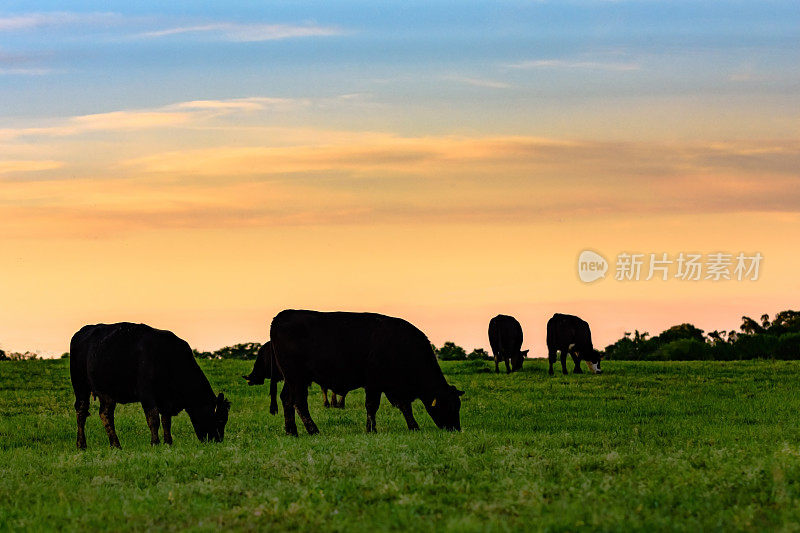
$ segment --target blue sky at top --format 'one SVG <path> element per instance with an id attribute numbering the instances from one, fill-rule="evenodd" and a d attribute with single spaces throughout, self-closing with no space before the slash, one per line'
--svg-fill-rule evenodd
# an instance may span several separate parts
<path id="1" fill-rule="evenodd" d="M 485 114 L 500 127 L 514 119 L 512 108 L 536 106 L 532 100 L 589 103 L 594 99 L 693 97 L 731 100 L 731 106 L 756 98 L 757 104 L 780 109 L 797 92 L 799 82 L 800 4 L 793 2 L 536 2 L 505 3 L 431 2 L 418 3 L 298 2 L 243 3 L 193 2 L 148 3 L 96 2 L 5 2 L 0 14 L 1 115 L 5 117 L 61 116 L 155 106 L 188 99 L 245 97 L 254 95 L 319 97 L 363 92 L 403 114 L 455 106 L 463 113 L 443 113 L 443 127 L 473 126 L 469 113 Z M 322 35 L 259 40 L 259 25 L 316 28 Z M 392 122 L 392 111 L 387 109 L 386 120 Z"/>

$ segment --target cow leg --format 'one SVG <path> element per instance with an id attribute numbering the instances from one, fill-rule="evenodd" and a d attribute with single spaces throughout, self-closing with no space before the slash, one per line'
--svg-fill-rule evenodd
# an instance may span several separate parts
<path id="1" fill-rule="evenodd" d="M 306 387 L 302 387 L 299 391 L 296 388 L 293 392 L 293 399 L 296 410 L 309 435 L 311 435 L 319 433 L 318 428 L 311 418 L 308 407 L 308 400 L 307 402 L 308 390 Z"/>
<path id="2" fill-rule="evenodd" d="M 565 376 L 569 373 L 568 372 L 566 364 L 567 351 L 565 350 L 561 350 L 559 351 L 560 355 L 560 361 L 562 368 L 562 372 Z"/>
<path id="3" fill-rule="evenodd" d="M 326 407 L 330 407 L 331 405 L 328 398 L 328 391 L 325 387 L 321 387 L 323 398 L 323 406 Z M 335 398 L 335 393 L 333 396 L 334 400 Z"/>
<path id="4" fill-rule="evenodd" d="M 277 402 L 276 404 L 277 384 L 278 380 L 271 376 L 270 381 L 270 405 L 269 410 L 270 414 L 274 415 L 278 413 Z"/>
<path id="5" fill-rule="evenodd" d="M 509 361 L 509 358 L 505 357 L 507 358 L 504 358 L 504 362 L 506 369 L 506 373 L 509 374 L 511 373 L 511 369 Z"/>
<path id="6" fill-rule="evenodd" d="M 579 374 L 583 373 L 583 372 L 580 366 L 581 359 L 574 353 L 570 353 L 574 366 L 573 373 L 575 374 Z"/>
<path id="7" fill-rule="evenodd" d="M 287 435 L 298 436 L 297 426 L 296 425 L 295 412 L 289 385 L 285 383 L 280 394 L 281 399 L 284 412 L 285 422 L 285 431 Z"/>
<path id="8" fill-rule="evenodd" d="M 419 426 L 414 417 L 413 414 L 412 408 L 410 403 L 406 403 L 398 406 L 402 413 L 406 421 L 409 430 L 420 430 Z"/>
<path id="9" fill-rule="evenodd" d="M 161 417 L 161 421 L 163 430 L 164 438 L 164 443 L 170 445 L 173 443 L 171 432 L 171 416 L 162 413 Z"/>
<path id="10" fill-rule="evenodd" d="M 557 359 L 557 352 L 551 350 L 549 353 L 549 370 L 548 372 L 550 376 L 554 375 L 553 366 Z"/>
<path id="11" fill-rule="evenodd" d="M 366 399 L 365 403 L 367 414 L 366 431 L 367 433 L 376 432 L 376 421 L 375 417 L 381 401 L 381 391 L 369 388 L 371 389 L 365 389 L 365 393 Z"/>
<path id="12" fill-rule="evenodd" d="M 99 395 L 100 404 L 99 415 L 109 438 L 110 447 L 122 448 L 115 431 L 114 418 L 114 411 L 117 403 L 110 397 L 106 395 Z"/>
<path id="13" fill-rule="evenodd" d="M 85 427 L 86 419 L 89 415 L 89 396 L 87 392 L 84 398 L 76 399 L 75 405 L 77 424 L 77 449 L 85 449 L 86 447 Z"/>
<path id="14" fill-rule="evenodd" d="M 499 358 L 495 353 L 494 357 L 495 369 L 495 373 L 499 373 Z"/>
<path id="15" fill-rule="evenodd" d="M 153 406 L 151 407 L 143 404 L 143 408 L 151 435 L 151 445 L 156 445 L 160 444 L 159 435 L 159 413 L 157 407 Z"/>

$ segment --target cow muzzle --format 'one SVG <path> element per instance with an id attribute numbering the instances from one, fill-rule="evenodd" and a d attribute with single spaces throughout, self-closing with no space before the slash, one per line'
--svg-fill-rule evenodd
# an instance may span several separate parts
<path id="1" fill-rule="evenodd" d="M 602 372 L 599 362 L 595 364 L 595 363 L 592 362 L 587 360 L 588 361 L 585 361 L 590 371 L 594 374 L 601 374 Z"/>

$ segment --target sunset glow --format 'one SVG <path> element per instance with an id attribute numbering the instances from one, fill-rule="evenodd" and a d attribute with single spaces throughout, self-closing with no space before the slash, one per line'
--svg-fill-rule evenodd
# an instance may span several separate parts
<path id="1" fill-rule="evenodd" d="M 70 335 L 84 324 L 130 320 L 172 330 L 200 349 L 267 339 L 269 320 L 283 308 L 380 312 L 409 319 L 434 341 L 488 348 L 487 321 L 500 312 L 519 318 L 532 356 L 545 355 L 544 323 L 555 311 L 580 315 L 591 324 L 599 348 L 635 329 L 656 333 L 674 324 L 689 321 L 705 330 L 738 328 L 742 314 L 754 316 L 798 307 L 800 211 L 800 8 L 797 3 L 649 3 L 627 2 L 434 4 L 287 3 L 177 8 L 154 3 L 111 3 L 100 13 L 87 3 L 13 2 L 0 12 L 0 291 L 0 348 L 57 355 L 68 349 Z M 613 275 L 590 285 L 578 280 L 575 261 L 588 248 L 612 260 L 618 253 L 759 252 L 765 257 L 758 281 L 615 281 Z"/>

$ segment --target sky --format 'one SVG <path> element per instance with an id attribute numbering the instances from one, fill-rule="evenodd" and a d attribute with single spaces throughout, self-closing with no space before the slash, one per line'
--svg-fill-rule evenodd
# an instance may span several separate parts
<path id="1" fill-rule="evenodd" d="M 269 320 L 283 308 L 380 312 L 409 319 L 439 345 L 449 339 L 469 349 L 488 346 L 487 323 L 496 313 L 511 314 L 521 321 L 530 355 L 545 356 L 545 322 L 555 312 L 577 314 L 588 321 L 600 349 L 633 329 L 654 333 L 686 321 L 706 330 L 737 329 L 744 314 L 756 317 L 798 307 L 800 212 L 800 5 L 796 2 L 169 2 L 66 2 L 4 1 L 0 11 L 0 349 L 57 355 L 67 350 L 71 335 L 86 323 L 136 321 L 172 331 L 205 351 L 240 342 L 267 340 Z M 718 253 L 762 255 L 757 279 L 731 279 L 682 280 L 671 270 L 667 280 L 653 279 L 616 279 L 619 254 L 667 255 L 674 270 L 680 253 Z M 588 284 L 579 278 L 577 259 L 583 250 L 594 250 L 609 262 L 606 277 Z"/>

